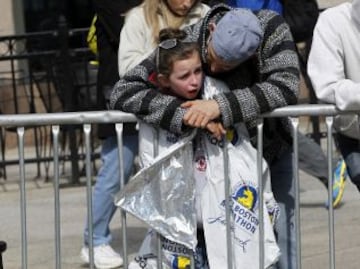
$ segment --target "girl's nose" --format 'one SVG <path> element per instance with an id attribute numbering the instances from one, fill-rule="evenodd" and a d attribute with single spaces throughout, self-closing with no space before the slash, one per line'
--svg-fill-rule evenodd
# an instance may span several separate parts
<path id="1" fill-rule="evenodd" d="M 192 85 L 196 84 L 197 86 L 198 82 L 198 79 L 196 75 L 194 73 L 191 77 L 191 84 L 194 84 Z"/>

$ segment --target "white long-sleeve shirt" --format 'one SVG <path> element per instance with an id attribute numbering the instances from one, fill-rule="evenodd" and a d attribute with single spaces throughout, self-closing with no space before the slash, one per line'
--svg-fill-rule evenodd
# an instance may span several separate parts
<path id="1" fill-rule="evenodd" d="M 352 3 L 344 3 L 335 7 L 327 9 L 321 14 L 314 30 L 313 41 L 308 62 L 308 73 L 311 79 L 317 98 L 321 101 L 333 104 L 341 110 L 360 110 L 360 51 L 359 47 L 360 41 L 360 25 L 352 19 L 351 15 Z"/>
<path id="2" fill-rule="evenodd" d="M 118 55 L 118 67 L 120 78 L 130 69 L 140 63 L 143 59 L 147 58 L 156 46 L 153 41 L 152 29 L 145 20 L 143 4 L 134 8 L 126 15 L 125 22 L 120 35 L 120 41 Z M 194 6 L 188 15 L 182 27 L 184 27 L 195 23 L 205 16 L 206 12 L 210 9 L 207 5 L 199 3 L 198 5 Z M 159 15 L 160 29 L 167 27 L 162 16 Z"/>

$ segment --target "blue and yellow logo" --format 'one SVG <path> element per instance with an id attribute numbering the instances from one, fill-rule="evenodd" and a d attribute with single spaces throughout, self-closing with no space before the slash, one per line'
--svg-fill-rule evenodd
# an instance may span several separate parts
<path id="1" fill-rule="evenodd" d="M 226 139 L 234 145 L 238 142 L 239 138 L 237 131 L 234 127 L 231 127 L 226 130 Z"/>
<path id="2" fill-rule="evenodd" d="M 190 268 L 190 258 L 183 256 L 174 255 L 173 257 L 172 266 L 171 268 L 174 269 L 186 269 Z"/>
<path id="3" fill-rule="evenodd" d="M 254 211 L 254 210 L 258 196 L 256 189 L 254 187 L 247 185 L 242 185 L 233 196 L 233 199 L 243 206 L 249 210 Z"/>

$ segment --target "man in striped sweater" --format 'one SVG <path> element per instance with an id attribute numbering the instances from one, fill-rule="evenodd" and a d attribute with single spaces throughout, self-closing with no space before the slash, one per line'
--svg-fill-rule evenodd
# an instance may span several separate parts
<path id="1" fill-rule="evenodd" d="M 111 108 L 133 113 L 146 122 L 175 133 L 180 134 L 191 128 L 204 128 L 210 120 L 220 120 L 225 128 L 229 127 L 235 123 L 242 122 L 246 124 L 252 142 L 256 147 L 256 119 L 262 114 L 284 106 L 296 104 L 299 90 L 299 65 L 294 43 L 288 26 L 284 21 L 282 17 L 269 10 L 262 10 L 254 13 L 245 9 L 233 9 L 225 5 L 220 4 L 213 7 L 202 21 L 185 29 L 188 33 L 189 41 L 197 40 L 201 48 L 201 55 L 205 70 L 209 74 L 223 80 L 232 91 L 225 93 L 220 93 L 211 100 L 200 100 L 186 101 L 173 96 L 163 95 L 148 82 L 149 74 L 156 70 L 156 51 L 140 64 L 129 72 L 115 85 L 111 98 Z M 296 268 L 296 254 L 294 209 L 295 205 L 292 160 L 292 138 L 287 118 L 274 118 L 264 120 L 264 143 L 263 148 L 264 156 L 270 166 L 273 192 L 280 205 L 280 218 L 276 225 L 279 246 L 282 254 L 276 268 L 287 269 Z M 248 40 L 252 38 L 260 38 L 260 45 L 255 48 L 248 47 Z M 261 29 L 261 34 L 256 31 L 257 27 Z"/>

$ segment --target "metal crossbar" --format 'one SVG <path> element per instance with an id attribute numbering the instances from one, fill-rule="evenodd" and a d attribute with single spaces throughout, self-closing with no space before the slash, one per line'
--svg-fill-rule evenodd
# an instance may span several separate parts
<path id="1" fill-rule="evenodd" d="M 24 128 L 27 126 L 51 126 L 54 144 L 53 157 L 54 173 L 53 177 L 54 185 L 54 226 L 55 236 L 54 240 L 55 250 L 55 268 L 62 268 L 61 241 L 61 227 L 60 200 L 59 195 L 60 191 L 59 174 L 59 155 L 58 150 L 59 128 L 64 125 L 82 125 L 85 139 L 86 157 L 86 181 L 87 203 L 89 234 L 92 235 L 92 184 L 91 165 L 92 165 L 90 141 L 91 126 L 94 124 L 116 123 L 116 131 L 118 139 L 120 164 L 123 162 L 122 142 L 123 123 L 138 121 L 134 115 L 117 111 L 91 111 L 89 112 L 79 112 L 32 114 L 0 115 L 0 127 L 16 127 L 18 136 L 20 187 L 20 198 L 21 215 L 19 221 L 21 224 L 21 269 L 28 268 L 28 243 L 27 226 L 28 222 L 27 211 L 27 201 L 25 184 L 26 180 L 26 175 L 24 159 Z M 297 105 L 277 109 L 270 113 L 264 114 L 258 121 L 258 176 L 261 176 L 262 171 L 261 162 L 263 142 L 262 138 L 263 134 L 263 119 L 271 117 L 290 117 L 294 134 L 294 158 L 296 201 L 295 200 L 296 218 L 297 258 L 297 268 L 301 269 L 301 246 L 300 213 L 298 158 L 298 145 L 297 132 L 299 123 L 298 118 L 301 116 L 326 116 L 326 120 L 328 145 L 328 159 L 332 160 L 332 132 L 333 116 L 341 114 L 352 114 L 359 111 L 344 112 L 338 110 L 332 105 Z M 329 215 L 328 219 L 329 227 L 329 264 L 331 269 L 335 269 L 335 248 L 333 207 L 331 201 L 329 204 Z M 128 265 L 127 256 L 128 242 L 126 216 L 125 212 L 122 212 L 122 231 L 123 245 L 125 260 L 124 266 L 126 269 Z M 92 237 L 89 235 L 90 257 L 90 268 L 94 268 L 93 259 L 94 259 Z M 259 245 L 260 255 L 260 268 L 263 268 L 264 249 Z M 120 165 L 121 169 L 120 174 L 120 185 L 124 187 L 124 175 L 123 166 Z M 329 160 L 328 176 L 332 179 L 332 162 Z M 332 201 L 331 193 L 332 187 L 329 179 L 329 185 L 328 200 Z M 263 228 L 260 228 L 260 235 L 264 235 Z M 229 254 L 229 264 L 233 263 Z M 260 214 L 260 222 L 262 222 L 262 214 Z M 225 159 L 225 165 L 229 160 Z"/>

